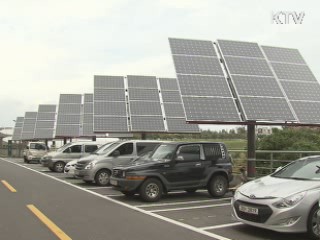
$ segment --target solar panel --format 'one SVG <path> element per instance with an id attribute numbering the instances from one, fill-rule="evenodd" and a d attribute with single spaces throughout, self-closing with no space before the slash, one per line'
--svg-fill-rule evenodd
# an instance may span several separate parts
<path id="1" fill-rule="evenodd" d="M 53 105 L 41 104 L 38 108 L 38 112 L 35 129 L 34 138 L 35 139 L 53 139 L 54 137 L 56 118 L 56 110 L 57 106 Z"/>
<path id="2" fill-rule="evenodd" d="M 21 140 L 21 137 L 22 129 L 24 121 L 24 117 L 17 117 L 15 123 L 15 125 L 13 131 L 12 139 L 13 141 L 17 141 Z"/>
<path id="3" fill-rule="evenodd" d="M 134 132 L 164 132 L 165 130 L 163 118 L 162 116 L 131 116 L 131 121 L 132 129 L 130 129 Z"/>
<path id="4" fill-rule="evenodd" d="M 226 40 L 218 40 L 218 42 L 224 56 L 238 56 L 247 57 L 264 58 L 262 53 L 257 43 L 247 42 L 234 41 Z"/>
<path id="5" fill-rule="evenodd" d="M 287 103 L 286 99 L 282 98 L 269 98 L 249 97 L 240 97 L 241 102 L 245 110 L 247 120 L 262 121 L 291 121 L 296 120 L 292 113 L 288 104 Z"/>
<path id="6" fill-rule="evenodd" d="M 262 48 L 264 52 L 269 60 L 270 61 L 278 62 L 289 63 L 306 64 L 306 63 L 303 58 L 299 51 L 296 49 L 283 48 L 266 46 L 262 46 Z"/>
<path id="7" fill-rule="evenodd" d="M 24 121 L 21 134 L 21 140 L 32 140 L 34 137 L 35 126 L 36 124 L 37 112 L 26 112 L 25 114 Z"/>
<path id="8" fill-rule="evenodd" d="M 162 117 L 162 114 L 160 102 L 144 101 L 130 101 L 130 108 L 131 116 L 134 115 L 142 115 L 140 116 L 148 115 L 150 116 L 157 115 Z"/>
<path id="9" fill-rule="evenodd" d="M 320 112 L 319 114 L 320 98 L 319 93 L 320 87 L 319 83 L 304 60 L 300 53 L 297 49 L 293 49 L 273 47 L 261 46 L 268 59 L 287 97 L 288 98 L 297 118 L 300 123 L 312 124 L 313 123 L 320 124 Z"/>
<path id="10" fill-rule="evenodd" d="M 158 90 L 156 89 L 152 89 L 134 88 L 129 88 L 129 96 L 130 100 L 139 100 L 156 101 L 160 101 L 159 96 Z"/>
<path id="11" fill-rule="evenodd" d="M 57 137 L 77 137 L 81 136 L 81 117 L 83 109 L 82 102 L 82 94 L 60 94 L 60 98 L 57 117 L 56 136 Z"/>
<path id="12" fill-rule="evenodd" d="M 182 101 L 187 122 L 198 121 L 214 121 L 218 122 L 222 121 L 231 122 L 237 122 L 241 121 L 240 115 L 236 106 L 235 100 L 231 94 L 231 90 L 228 85 L 228 81 L 225 77 L 224 72 L 213 43 L 210 41 L 205 41 L 178 39 L 171 39 L 170 37 L 169 41 L 177 76 L 179 90 L 182 96 Z M 222 107 L 227 107 L 227 109 L 222 109 Z M 224 97 L 222 102 L 222 97 Z"/>
<path id="13" fill-rule="evenodd" d="M 82 131 L 82 135 L 85 136 L 95 136 L 94 132 L 93 131 L 93 110 L 94 98 L 93 94 L 84 94 L 84 105 Z"/>
<path id="14" fill-rule="evenodd" d="M 144 76 L 132 75 L 128 75 L 127 78 L 128 84 L 128 88 L 150 88 L 157 89 L 157 85 L 156 78 L 155 76 Z"/>
<path id="15" fill-rule="evenodd" d="M 164 103 L 164 106 L 166 117 L 173 117 L 184 118 L 185 114 L 181 102 L 179 103 Z M 185 119 L 184 120 L 184 124 L 186 124 Z"/>
<path id="16" fill-rule="evenodd" d="M 181 96 L 179 91 L 161 91 L 163 102 L 176 102 L 181 103 Z"/>
<path id="17" fill-rule="evenodd" d="M 93 118 L 93 132 L 126 132 L 128 131 L 126 94 L 124 76 L 94 76 Z M 83 132 L 84 134 L 89 132 L 90 123 L 88 121 L 88 126 L 84 125 Z M 117 121 L 115 122 L 107 122 L 109 121 Z"/>
<path id="18" fill-rule="evenodd" d="M 199 132 L 199 128 L 197 124 L 186 124 L 185 119 L 183 118 L 168 118 L 166 119 L 168 127 L 168 131 L 173 133 L 177 132 L 178 133 L 197 133 Z"/>
<path id="19" fill-rule="evenodd" d="M 162 91 L 167 90 L 176 90 L 178 91 L 179 89 L 178 84 L 176 78 L 159 78 L 159 83 L 162 90 Z"/>

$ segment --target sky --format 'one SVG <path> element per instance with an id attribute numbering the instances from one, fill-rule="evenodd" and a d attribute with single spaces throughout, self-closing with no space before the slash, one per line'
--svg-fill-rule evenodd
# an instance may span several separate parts
<path id="1" fill-rule="evenodd" d="M 16 117 L 23 116 L 26 111 L 37 111 L 39 104 L 58 104 L 60 93 L 93 93 L 93 75 L 154 75 L 160 77 L 176 77 L 168 41 L 168 37 L 208 40 L 222 39 L 257 42 L 261 45 L 298 48 L 318 80 L 320 79 L 320 13 L 320 2 L 316 0 L 301 1 L 291 0 L 176 0 L 66 0 L 0 0 L 0 72 L 1 76 L 0 93 L 0 127 L 13 127 Z M 293 11 L 305 14 L 302 24 L 275 24 L 272 20 L 272 14 L 280 11 Z M 204 129 L 213 127 L 205 124 Z"/>

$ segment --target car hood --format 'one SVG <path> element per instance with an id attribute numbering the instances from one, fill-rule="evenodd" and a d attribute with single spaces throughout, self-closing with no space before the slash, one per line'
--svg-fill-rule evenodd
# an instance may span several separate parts
<path id="1" fill-rule="evenodd" d="M 80 162 L 78 163 L 85 164 L 97 159 L 99 155 L 94 154 L 90 154 L 90 155 L 80 158 L 81 159 L 77 161 Z"/>
<path id="2" fill-rule="evenodd" d="M 278 178 L 270 176 L 266 176 L 252 181 L 245 184 L 241 186 L 238 190 L 244 195 L 248 196 L 253 195 L 257 198 L 277 198 L 279 197 L 284 198 L 299 192 L 303 191 L 312 190 L 310 189 L 320 188 L 320 181 L 310 180 L 298 180 L 292 179 Z"/>

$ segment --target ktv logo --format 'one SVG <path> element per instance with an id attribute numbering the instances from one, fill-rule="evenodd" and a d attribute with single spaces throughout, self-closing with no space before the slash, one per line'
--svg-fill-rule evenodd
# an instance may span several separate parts
<path id="1" fill-rule="evenodd" d="M 305 16 L 305 13 L 303 12 L 298 13 L 294 11 L 277 11 L 279 12 L 272 13 L 272 23 L 277 24 L 302 24 L 303 21 Z"/>

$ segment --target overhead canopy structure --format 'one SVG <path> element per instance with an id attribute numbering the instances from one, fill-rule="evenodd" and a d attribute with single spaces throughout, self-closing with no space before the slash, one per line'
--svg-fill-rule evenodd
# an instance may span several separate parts
<path id="1" fill-rule="evenodd" d="M 154 76 L 140 76 L 128 75 L 127 77 L 121 76 L 95 76 L 94 81 L 94 132 L 139 132 L 143 133 L 150 132 L 194 133 L 199 132 L 198 126 L 186 124 L 180 94 L 177 87 L 177 80 L 173 78 L 158 78 Z"/>
<path id="2" fill-rule="evenodd" d="M 320 124 L 320 85 L 303 59 L 298 50 L 294 49 L 260 46 L 256 43 L 222 40 L 215 42 L 199 40 L 191 40 L 171 38 L 169 40 L 181 95 L 187 121 L 195 123 L 222 123 L 245 124 L 253 122 L 261 124 L 287 124 L 316 125 Z"/>

